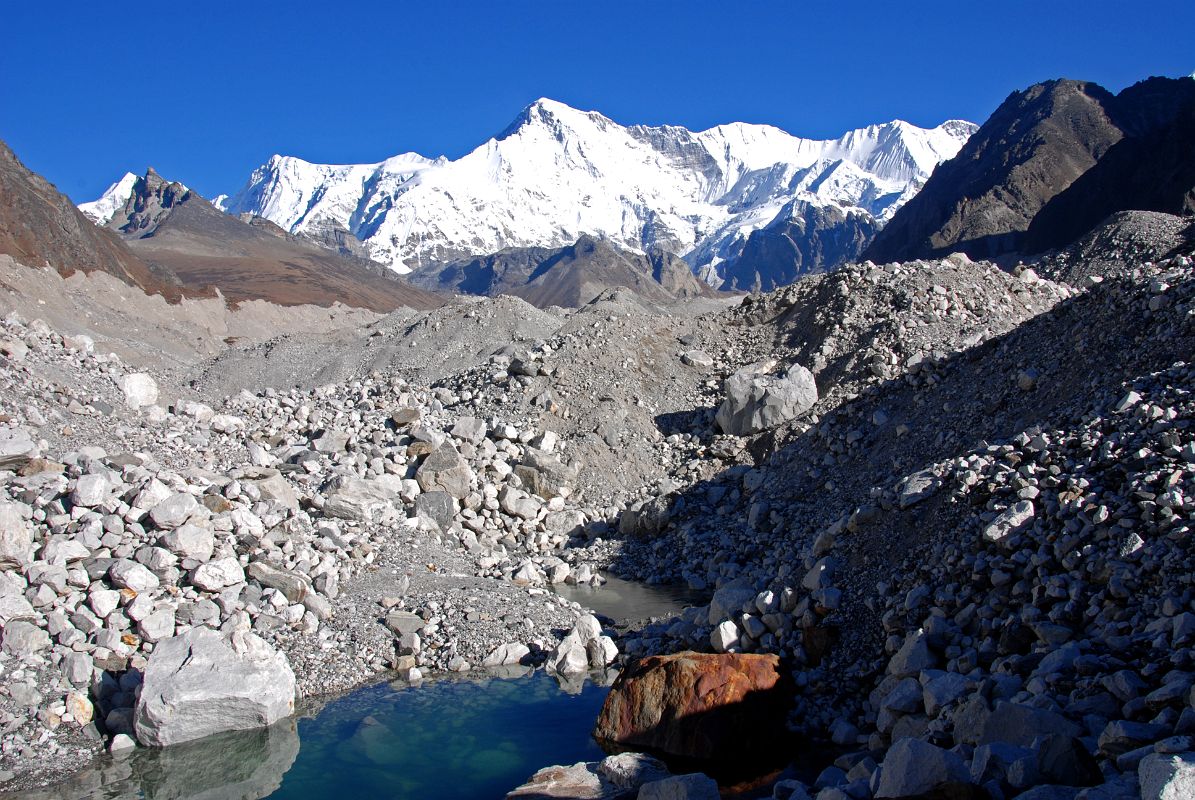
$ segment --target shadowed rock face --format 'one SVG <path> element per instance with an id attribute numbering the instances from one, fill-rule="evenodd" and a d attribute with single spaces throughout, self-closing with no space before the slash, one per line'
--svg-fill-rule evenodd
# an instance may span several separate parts
<path id="1" fill-rule="evenodd" d="M 1067 245 L 1116 211 L 1133 209 L 1185 214 L 1195 213 L 1195 163 L 1188 157 L 1195 144 L 1195 80 L 1152 78 L 1114 95 L 1093 83 L 1068 80 L 1049 81 L 1011 95 L 953 159 L 940 165 L 920 192 L 896 214 L 863 255 L 877 263 L 931 257 L 962 251 L 973 257 L 992 257 L 1010 253 L 1029 254 Z"/>
<path id="2" fill-rule="evenodd" d="M 741 253 L 727 269 L 725 281 L 722 288 L 726 290 L 769 291 L 792 282 L 805 275 L 830 270 L 856 259 L 877 233 L 878 225 L 871 215 L 849 212 L 839 208 L 814 206 L 804 203 L 794 203 L 792 212 L 788 219 L 780 218 L 767 226 L 750 234 Z"/>
<path id="3" fill-rule="evenodd" d="M 642 747 L 685 758 L 726 759 L 760 755 L 761 743 L 785 741 L 784 721 L 790 702 L 789 688 L 781 679 L 777 655 L 731 654 L 702 654 L 687 652 L 665 656 L 652 656 L 631 664 L 615 682 L 599 716 L 593 735 L 600 741 L 621 746 Z"/>
<path id="4" fill-rule="evenodd" d="M 411 282 L 427 290 L 489 296 L 502 294 L 515 295 L 541 308 L 551 306 L 582 307 L 609 289 L 624 286 L 650 302 L 664 303 L 695 297 L 711 297 L 717 294 L 696 278 L 683 260 L 668 253 L 658 251 L 645 254 L 629 252 L 601 239 L 585 235 L 574 244 L 563 248 L 515 248 L 469 260 L 417 270 L 409 275 Z"/>
<path id="5" fill-rule="evenodd" d="M 51 184 L 25 167 L 5 143 L 0 142 L 0 253 L 8 254 L 21 263 L 32 266 L 48 265 L 65 276 L 76 272 L 106 272 L 149 293 L 165 295 L 169 299 L 178 299 L 180 291 L 169 279 L 155 273 L 148 264 L 132 252 L 112 233 L 98 228 Z"/>

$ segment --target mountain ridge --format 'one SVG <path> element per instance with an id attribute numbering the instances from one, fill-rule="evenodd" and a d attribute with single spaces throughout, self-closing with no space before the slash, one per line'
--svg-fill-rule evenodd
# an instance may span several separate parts
<path id="1" fill-rule="evenodd" d="M 217 289 L 230 302 L 261 299 L 284 305 L 329 305 L 336 303 L 383 312 L 402 306 L 425 308 L 439 306 L 440 299 L 414 287 L 381 268 L 299 239 L 268 222 L 239 219 L 221 212 L 196 193 L 177 182 L 167 180 L 151 168 L 134 182 L 124 205 L 112 213 L 104 227 L 122 237 L 125 244 L 147 262 L 175 276 L 178 284 L 200 291 Z"/>
<path id="2" fill-rule="evenodd" d="M 954 154 L 975 125 L 957 119 L 928 130 L 899 120 L 858 129 L 833 140 L 801 139 L 772 126 L 732 122 L 695 133 L 679 126 L 622 126 L 599 113 L 583 111 L 543 98 L 527 106 L 503 131 L 459 159 L 429 158 L 409 152 L 374 164 L 319 164 L 276 154 L 255 170 L 240 191 L 220 204 L 228 212 L 261 215 L 293 233 L 320 240 L 333 225 L 347 230 L 365 243 L 372 258 L 400 272 L 523 246 L 563 247 L 585 234 L 609 239 L 621 247 L 640 252 L 662 247 L 684 257 L 695 272 L 724 273 L 723 262 L 737 258 L 751 232 L 767 226 L 796 197 L 812 205 L 859 207 L 882 223 L 917 190 L 937 163 Z"/>
<path id="3" fill-rule="evenodd" d="M 681 259 L 665 251 L 654 251 L 644 254 L 623 250 L 609 241 L 583 234 L 575 243 L 561 248 L 513 248 L 445 265 L 421 268 L 406 276 L 412 283 L 430 291 L 445 292 L 449 291 L 479 296 L 514 295 L 542 309 L 552 305 L 577 309 L 611 289 L 628 288 L 645 301 L 666 305 L 689 299 L 718 297 L 718 293 L 699 280 Z"/>
<path id="4" fill-rule="evenodd" d="M 957 250 L 979 259 L 1015 254 L 1027 255 L 1065 246 L 1117 211 L 1128 210 L 1190 213 L 1195 210 L 1195 165 L 1188 156 L 1195 143 L 1195 81 L 1189 79 L 1149 78 L 1115 94 L 1092 82 L 1061 79 L 1044 82 L 1010 94 L 955 156 L 938 167 L 920 193 L 899 210 L 863 254 L 865 258 L 882 262 L 934 257 Z"/>

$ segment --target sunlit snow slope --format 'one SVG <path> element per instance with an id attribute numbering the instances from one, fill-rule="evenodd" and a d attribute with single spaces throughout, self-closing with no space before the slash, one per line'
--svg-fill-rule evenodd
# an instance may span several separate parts
<path id="1" fill-rule="evenodd" d="M 977 126 L 954 120 L 929 130 L 898 121 L 852 131 L 835 140 L 802 140 L 774 127 L 734 123 L 695 133 L 680 127 L 621 126 L 598 113 L 581 111 L 543 98 L 526 108 L 507 130 L 458 160 L 430 159 L 409 152 L 374 165 L 316 165 L 293 157 L 275 156 L 253 173 L 244 188 L 222 204 L 227 212 L 261 215 L 291 232 L 316 238 L 330 228 L 346 228 L 368 245 L 370 256 L 402 273 L 420 265 L 525 246 L 563 247 L 584 234 L 598 235 L 635 251 L 658 246 L 684 256 L 693 268 L 712 279 L 722 263 L 737 256 L 749 234 L 792 210 L 791 201 L 860 210 L 883 223 L 917 190 L 938 163 L 953 156 Z"/>

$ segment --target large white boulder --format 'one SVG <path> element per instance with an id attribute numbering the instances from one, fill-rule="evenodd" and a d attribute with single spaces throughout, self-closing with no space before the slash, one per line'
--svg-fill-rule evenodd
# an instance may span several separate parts
<path id="1" fill-rule="evenodd" d="M 0 503 L 0 567 L 11 566 L 21 567 L 28 566 L 33 560 L 35 549 L 33 528 L 25 518 L 29 508 L 18 503 Z"/>
<path id="2" fill-rule="evenodd" d="M 166 746 L 201 738 L 224 731 L 249 729 L 267 726 L 294 713 L 295 678 L 285 655 L 251 632 L 239 631 L 227 637 L 212 629 L 200 627 L 158 643 L 147 664 L 140 698 L 135 709 L 134 728 L 139 743 L 150 746 Z"/>
<path id="3" fill-rule="evenodd" d="M 157 403 L 159 395 L 159 390 L 155 380 L 147 373 L 132 373 L 120 377 L 119 386 L 125 397 L 126 405 L 132 409 L 137 409 Z"/>
<path id="4" fill-rule="evenodd" d="M 819 398 L 814 377 L 810 371 L 801 365 L 792 365 L 783 376 L 764 374 L 762 367 L 751 367 L 736 372 L 727 379 L 724 386 L 725 397 L 716 415 L 716 423 L 725 434 L 745 436 L 761 432 L 798 417 L 814 406 Z"/>

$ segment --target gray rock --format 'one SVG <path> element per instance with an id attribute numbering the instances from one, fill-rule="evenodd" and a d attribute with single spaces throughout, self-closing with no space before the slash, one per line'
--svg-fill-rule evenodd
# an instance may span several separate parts
<path id="1" fill-rule="evenodd" d="M 323 512 L 326 516 L 355 521 L 375 522 L 386 510 L 393 508 L 397 500 L 395 493 L 384 485 L 376 481 L 344 476 L 340 476 L 333 480 L 326 489 L 326 496 Z"/>
<path id="2" fill-rule="evenodd" d="M 70 683 L 76 686 L 83 686 L 88 684 L 92 679 L 94 671 L 94 663 L 92 657 L 85 653 L 71 652 L 64 658 L 63 667 L 64 673 Z"/>
<path id="3" fill-rule="evenodd" d="M 741 611 L 749 604 L 753 604 L 756 594 L 753 588 L 733 582 L 716 590 L 709 604 L 708 623 L 715 625 Z"/>
<path id="4" fill-rule="evenodd" d="M 1002 544 L 1011 536 L 1018 532 L 1032 520 L 1035 514 L 1034 504 L 1028 500 L 1021 500 L 1001 513 L 983 532 L 983 537 L 986 541 L 997 544 Z"/>
<path id="5" fill-rule="evenodd" d="M 1017 800 L 1075 800 L 1080 790 L 1074 787 L 1051 785 L 1036 786 L 1016 795 Z"/>
<path id="6" fill-rule="evenodd" d="M 918 676 L 923 670 L 929 669 L 936 665 L 938 658 L 929 650 L 928 639 L 924 633 L 919 632 L 909 635 L 903 645 L 890 660 L 887 669 L 888 673 L 900 677 Z"/>
<path id="7" fill-rule="evenodd" d="M 605 636 L 600 636 L 586 643 L 586 653 L 590 667 L 596 669 L 608 666 L 614 662 L 618 655 L 618 649 L 612 638 Z"/>
<path id="8" fill-rule="evenodd" d="M 460 417 L 449 432 L 454 437 L 477 445 L 486 438 L 487 426 L 483 420 L 473 417 Z"/>
<path id="9" fill-rule="evenodd" d="M 923 794 L 949 783 L 970 783 L 971 777 L 967 765 L 959 755 L 914 738 L 905 738 L 894 743 L 885 756 L 882 765 L 878 789 L 874 795 L 878 798 L 898 798 Z"/>
<path id="10" fill-rule="evenodd" d="M 156 404 L 159 397 L 159 390 L 156 382 L 148 373 L 133 373 L 122 376 L 118 381 L 118 385 L 124 395 L 126 404 L 130 409 L 137 409 Z"/>
<path id="11" fill-rule="evenodd" d="M 3 652 L 19 657 L 24 657 L 38 653 L 49 648 L 50 644 L 49 633 L 30 622 L 22 620 L 12 620 L 4 627 L 2 647 Z"/>
<path id="12" fill-rule="evenodd" d="M 202 564 L 191 573 L 191 583 L 195 586 L 206 591 L 217 592 L 245 581 L 244 569 L 235 557 L 227 557 Z"/>
<path id="13" fill-rule="evenodd" d="M 423 492 L 444 490 L 454 498 L 461 499 L 469 494 L 474 475 L 472 470 L 452 444 L 446 442 L 430 453 L 425 459 L 414 476 Z"/>
<path id="14" fill-rule="evenodd" d="M 315 451 L 329 454 L 333 454 L 346 452 L 349 439 L 349 434 L 342 431 L 333 430 L 329 430 L 324 432 L 321 436 L 312 441 L 312 447 Z"/>
<path id="15" fill-rule="evenodd" d="M 304 577 L 287 570 L 275 568 L 263 562 L 256 561 L 250 563 L 243 573 L 249 577 L 259 582 L 262 586 L 274 589 L 282 594 L 289 603 L 301 603 L 312 589 L 310 584 Z"/>
<path id="16" fill-rule="evenodd" d="M 637 795 L 638 800 L 717 800 L 721 797 L 716 781 L 701 773 L 684 774 L 642 784 Z"/>
<path id="17" fill-rule="evenodd" d="M 979 744 L 989 744 L 1001 742 L 1024 747 L 1030 747 L 1036 737 L 1048 734 L 1058 734 L 1070 737 L 1079 736 L 1082 732 L 1078 726 L 1056 713 L 1043 709 L 1033 708 L 1019 704 L 999 701 L 984 724 Z"/>
<path id="18" fill-rule="evenodd" d="M 778 782 L 773 786 L 772 800 L 812 800 L 805 785 L 799 781 L 794 779 L 786 779 Z"/>
<path id="19" fill-rule="evenodd" d="M 531 776 L 526 783 L 514 789 L 505 796 L 507 800 L 522 798 L 529 800 L 550 800 L 555 797 L 561 800 L 613 800 L 624 795 L 598 774 L 595 762 L 580 762 L 569 766 L 552 766 L 541 769 Z"/>
<path id="20" fill-rule="evenodd" d="M 993 780 L 1001 781 L 1005 779 L 1009 768 L 1015 763 L 1022 760 L 1032 760 L 1035 754 L 1030 749 L 1001 742 L 997 742 L 976 747 L 971 762 L 971 775 L 974 783 L 983 784 Z"/>
<path id="21" fill-rule="evenodd" d="M 211 558 L 215 544 L 214 532 L 206 528 L 191 524 L 184 524 L 167 533 L 159 539 L 160 545 L 179 557 L 202 562 L 207 561 Z"/>
<path id="22" fill-rule="evenodd" d="M 513 472 L 519 477 L 527 491 L 547 500 L 560 496 L 566 490 L 570 490 L 576 482 L 579 472 L 579 464 L 564 464 L 557 455 L 532 447 L 526 447 L 522 459 Z"/>
<path id="23" fill-rule="evenodd" d="M 781 377 L 767 375 L 751 369 L 738 371 L 726 380 L 724 387 L 725 398 L 716 413 L 716 423 L 723 432 L 731 435 L 745 436 L 760 432 L 796 418 L 813 407 L 819 398 L 816 383 L 811 372 L 802 366 L 794 365 Z"/>
<path id="24" fill-rule="evenodd" d="M 106 498 L 110 489 L 109 483 L 103 475 L 95 474 L 86 474 L 81 476 L 76 480 L 76 484 L 70 495 L 71 502 L 75 505 L 89 508 L 100 505 Z"/>
<path id="25" fill-rule="evenodd" d="M 907 508 L 923 501 L 933 495 L 940 488 L 941 482 L 931 470 L 922 470 L 908 476 L 902 483 L 900 487 L 899 504 L 901 509 Z"/>
<path id="26" fill-rule="evenodd" d="M 947 672 L 930 678 L 925 684 L 923 691 L 923 700 L 927 714 L 934 718 L 942 711 L 943 707 L 955 702 L 965 695 L 971 686 L 971 681 L 964 676 L 954 672 Z"/>
<path id="27" fill-rule="evenodd" d="M 0 567 L 4 565 L 22 567 L 29 565 L 33 560 L 35 550 L 33 528 L 25 518 L 28 507 L 17 503 L 0 503 Z"/>
<path id="28" fill-rule="evenodd" d="M 634 789 L 647 782 L 659 780 L 669 777 L 670 773 L 665 764 L 657 758 L 641 753 L 622 753 L 606 757 L 597 765 L 597 772 L 618 789 Z"/>
<path id="29" fill-rule="evenodd" d="M 1171 732 L 1167 726 L 1126 720 L 1114 720 L 1109 722 L 1099 736 L 1098 745 L 1101 753 L 1112 756 L 1118 756 L 1166 737 Z"/>
<path id="30" fill-rule="evenodd" d="M 398 636 L 419 632 L 425 627 L 426 623 L 421 617 L 411 612 L 400 610 L 393 610 L 387 614 L 385 621 L 386 626 Z"/>
<path id="31" fill-rule="evenodd" d="M 521 643 L 506 643 L 493 650 L 482 662 L 482 667 L 491 667 L 521 664 L 530 654 L 529 648 Z"/>
<path id="32" fill-rule="evenodd" d="M 150 517 L 159 529 L 172 529 L 181 526 L 199 509 L 199 505 L 194 496 L 183 491 L 172 495 L 154 506 L 150 511 Z"/>
<path id="33" fill-rule="evenodd" d="M 160 582 L 156 575 L 140 563 L 126 559 L 122 559 L 111 563 L 107 573 L 109 579 L 113 585 L 119 588 L 126 588 L 138 593 L 149 592 L 159 588 Z"/>
<path id="34" fill-rule="evenodd" d="M 536 518 L 540 510 L 540 503 L 525 492 L 508 485 L 503 487 L 498 496 L 500 507 L 508 514 L 524 520 L 532 520 Z"/>
<path id="35" fill-rule="evenodd" d="M 710 636 L 710 642 L 715 652 L 725 653 L 739 645 L 741 635 L 739 630 L 733 621 L 726 620 L 716 626 Z"/>
<path id="36" fill-rule="evenodd" d="M 709 354 L 702 350 L 695 349 L 684 352 L 681 357 L 683 363 L 687 365 L 705 368 L 713 365 L 714 360 Z"/>
<path id="37" fill-rule="evenodd" d="M 151 642 L 156 642 L 173 636 L 175 631 L 175 613 L 173 609 L 168 607 L 157 610 L 141 619 L 137 625 L 138 634 L 145 640 Z"/>
<path id="38" fill-rule="evenodd" d="M 0 428 L 0 470 L 15 470 L 25 465 L 32 459 L 38 456 L 39 450 L 33 438 L 33 434 L 27 428 Z"/>
<path id="39" fill-rule="evenodd" d="M 1189 752 L 1178 754 L 1154 754 L 1146 756 L 1141 762 L 1138 768 L 1138 775 L 1142 800 L 1188 800 L 1195 797 L 1195 753 Z"/>
<path id="40" fill-rule="evenodd" d="M 415 513 L 417 518 L 424 518 L 433 522 L 442 531 L 448 531 L 458 510 L 457 500 L 446 491 L 432 491 L 430 492 L 421 492 L 415 499 Z"/>
<path id="41" fill-rule="evenodd" d="M 884 699 L 880 704 L 880 709 L 901 713 L 914 713 L 922 710 L 923 704 L 923 690 L 918 680 L 912 677 L 907 677 L 900 681 Z"/>
<path id="42" fill-rule="evenodd" d="M 148 661 L 134 719 L 136 738 L 142 745 L 165 746 L 200 738 L 223 731 L 248 729 L 267 726 L 293 713 L 295 698 L 295 678 L 284 654 L 276 651 L 253 633 L 236 632 L 229 639 L 210 629 L 201 627 L 158 643 Z"/>
<path id="43" fill-rule="evenodd" d="M 293 487 L 282 475 L 277 469 L 258 469 L 247 473 L 246 480 L 254 485 L 264 501 L 273 501 L 293 511 L 298 511 L 300 507 L 298 495 Z"/>
<path id="44" fill-rule="evenodd" d="M 589 658 L 585 643 L 574 629 L 562 639 L 560 643 L 550 652 L 545 666 L 560 675 L 577 675 L 587 672 L 589 668 Z"/>

